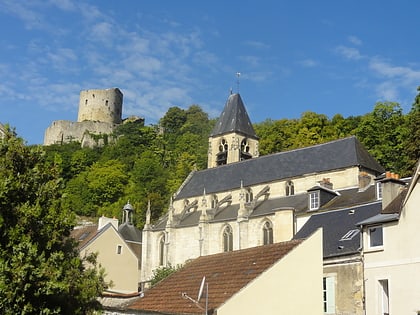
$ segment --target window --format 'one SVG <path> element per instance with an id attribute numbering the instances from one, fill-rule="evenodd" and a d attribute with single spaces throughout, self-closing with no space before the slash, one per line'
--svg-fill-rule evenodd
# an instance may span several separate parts
<path id="1" fill-rule="evenodd" d="M 382 184 L 381 182 L 377 182 L 376 185 L 376 195 L 378 200 L 382 199 Z"/>
<path id="2" fill-rule="evenodd" d="M 159 242 L 159 265 L 162 266 L 164 265 L 165 249 L 165 235 L 163 234 L 160 239 Z"/>
<path id="3" fill-rule="evenodd" d="M 211 200 L 211 208 L 213 209 L 217 207 L 218 201 L 217 195 L 212 195 Z"/>
<path id="4" fill-rule="evenodd" d="M 320 204 L 319 191 L 314 191 L 309 193 L 309 210 L 315 210 L 319 208 Z"/>
<path id="5" fill-rule="evenodd" d="M 383 230 L 382 226 L 374 226 L 368 228 L 368 235 L 369 247 L 379 247 L 383 246 Z"/>
<path id="6" fill-rule="evenodd" d="M 253 193 L 251 189 L 249 187 L 247 190 L 246 188 L 245 195 L 245 202 L 248 203 L 253 201 Z"/>
<path id="7" fill-rule="evenodd" d="M 382 279 L 384 280 L 379 280 L 379 306 L 381 311 L 380 314 L 383 315 L 389 315 L 389 296 L 388 279 Z"/>
<path id="8" fill-rule="evenodd" d="M 294 195 L 294 183 L 290 180 L 286 182 L 285 187 L 286 196 Z"/>
<path id="9" fill-rule="evenodd" d="M 334 314 L 335 312 L 335 277 L 324 277 L 323 280 L 323 305 L 324 313 L 327 314 Z"/>
<path id="10" fill-rule="evenodd" d="M 341 241 L 350 240 L 354 238 L 359 232 L 359 230 L 358 229 L 354 229 L 349 231 L 345 234 L 344 234 L 340 240 Z"/>
<path id="11" fill-rule="evenodd" d="M 117 245 L 116 253 L 119 255 L 122 254 L 122 245 Z"/>
<path id="12" fill-rule="evenodd" d="M 265 245 L 274 243 L 273 242 L 273 231 L 272 224 L 268 221 L 264 223 L 263 228 L 263 244 Z"/>
<path id="13" fill-rule="evenodd" d="M 232 229 L 230 225 L 227 225 L 224 230 L 223 233 L 223 248 L 224 252 L 232 251 L 233 249 L 233 234 Z"/>

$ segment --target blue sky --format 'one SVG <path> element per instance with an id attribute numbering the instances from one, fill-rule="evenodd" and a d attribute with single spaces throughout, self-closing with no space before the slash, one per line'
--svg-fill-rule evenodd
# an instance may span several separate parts
<path id="1" fill-rule="evenodd" d="M 123 117 L 136 115 L 144 117 L 147 125 L 156 123 L 172 105 L 187 108 L 192 104 L 198 104 L 212 117 L 218 117 L 232 88 L 235 93 L 238 89 L 236 73 L 240 71 L 239 90 L 253 123 L 267 119 L 298 118 L 304 111 L 313 111 L 331 117 L 337 113 L 347 116 L 364 114 L 371 111 L 377 101 L 399 102 L 407 113 L 413 102 L 420 79 L 419 1 L 400 0 L 376 1 L 328 1 L 284 1 L 280 0 L 240 1 L 166 1 L 134 0 L 130 1 L 16 0 L 0 0 L 0 76 L 0 123 L 9 123 L 28 144 L 42 144 L 45 129 L 55 120 L 77 120 L 78 101 L 80 90 L 119 87 L 124 95 Z"/>

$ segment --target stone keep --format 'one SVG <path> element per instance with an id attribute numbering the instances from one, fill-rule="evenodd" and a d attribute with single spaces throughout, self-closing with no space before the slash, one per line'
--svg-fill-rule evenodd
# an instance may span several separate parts
<path id="1" fill-rule="evenodd" d="M 80 92 L 78 118 L 78 122 L 87 121 L 97 121 L 115 124 L 120 124 L 122 121 L 122 109 L 123 95 L 118 88 L 110 88 L 112 89 L 98 90 L 86 90 Z"/>
<path id="2" fill-rule="evenodd" d="M 102 90 L 86 90 L 80 92 L 78 118 L 77 122 L 62 120 L 55 121 L 46 129 L 44 139 L 44 145 L 59 144 L 68 143 L 74 141 L 80 142 L 83 147 L 93 147 L 103 145 L 103 140 L 97 140 L 91 135 L 108 135 L 112 133 L 116 126 L 122 123 L 122 113 L 123 93 L 117 88 L 111 88 Z"/>

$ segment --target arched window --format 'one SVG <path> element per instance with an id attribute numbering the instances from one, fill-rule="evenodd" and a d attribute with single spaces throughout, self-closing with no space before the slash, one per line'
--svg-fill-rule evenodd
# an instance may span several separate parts
<path id="1" fill-rule="evenodd" d="M 226 140 L 222 138 L 219 147 L 219 151 L 216 158 L 217 165 L 223 165 L 227 163 L 228 148 L 228 144 Z"/>
<path id="2" fill-rule="evenodd" d="M 224 230 L 223 233 L 223 248 L 224 252 L 232 251 L 233 249 L 233 234 L 232 229 L 230 225 L 227 225 Z"/>
<path id="3" fill-rule="evenodd" d="M 294 195 L 294 183 L 290 180 L 286 182 L 285 187 L 286 196 L 289 196 Z"/>
<path id="4" fill-rule="evenodd" d="M 245 192 L 245 201 L 246 203 L 254 201 L 253 200 L 253 193 L 251 188 L 247 188 Z"/>
<path id="5" fill-rule="evenodd" d="M 271 222 L 267 221 L 266 221 L 263 226 L 263 244 L 265 245 L 274 243 L 273 242 L 273 230 Z"/>
<path id="6" fill-rule="evenodd" d="M 218 201 L 217 195 L 212 195 L 211 198 L 211 208 L 213 209 L 217 207 Z"/>
<path id="7" fill-rule="evenodd" d="M 247 138 L 244 138 L 241 142 L 240 161 L 252 158 L 252 156 L 250 153 L 250 146 Z"/>
<path id="8" fill-rule="evenodd" d="M 162 234 L 159 241 L 159 265 L 162 266 L 164 265 L 165 259 L 165 234 Z"/>

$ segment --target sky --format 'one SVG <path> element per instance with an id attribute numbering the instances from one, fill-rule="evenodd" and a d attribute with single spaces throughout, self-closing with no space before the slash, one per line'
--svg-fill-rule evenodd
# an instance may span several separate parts
<path id="1" fill-rule="evenodd" d="M 406 114 L 410 109 L 420 84 L 420 1 L 402 0 L 361 1 L 331 0 L 315 1 L 311 0 L 207 1 L 179 0 L 113 0 L 0 0 L 0 122 L 11 126 L 29 144 L 42 144 L 45 130 L 55 120 L 77 121 L 80 90 L 118 88 L 123 92 L 123 118 L 134 115 L 145 118 L 145 125 L 155 125 L 169 108 L 175 106 L 185 109 L 196 103 L 213 119 L 220 114 L 231 91 L 240 93 L 252 122 L 258 123 L 268 119 L 298 118 L 307 110 L 332 117 L 338 113 L 345 117 L 365 114 L 372 111 L 377 102 L 398 102 Z"/>

